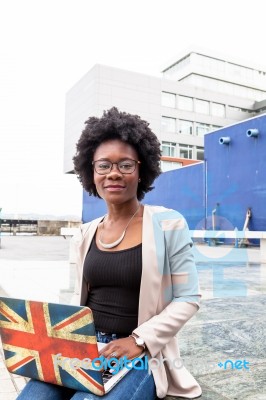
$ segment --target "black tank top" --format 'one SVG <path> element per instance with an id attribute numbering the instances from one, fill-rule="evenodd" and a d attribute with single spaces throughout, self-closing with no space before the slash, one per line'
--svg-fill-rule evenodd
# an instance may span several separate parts
<path id="1" fill-rule="evenodd" d="M 142 268 L 142 243 L 136 246 L 128 249 L 117 251 L 103 251 L 98 248 L 94 238 L 91 245 L 84 262 L 84 278 L 89 284 L 89 290 L 88 299 L 86 305 L 92 309 L 96 328 L 97 330 L 110 333 L 116 333 L 128 335 L 137 327 L 139 296 Z"/>

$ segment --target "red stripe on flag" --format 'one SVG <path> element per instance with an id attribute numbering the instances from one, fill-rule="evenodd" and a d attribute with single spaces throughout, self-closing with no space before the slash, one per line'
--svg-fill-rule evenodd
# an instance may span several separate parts
<path id="1" fill-rule="evenodd" d="M 30 361 L 31 361 L 35 358 L 33 356 L 29 356 L 25 358 L 19 362 L 13 365 L 8 368 L 9 371 L 13 371 L 16 370 L 16 369 Z"/>
<path id="2" fill-rule="evenodd" d="M 68 319 L 64 322 L 60 324 L 53 328 L 55 330 L 59 330 L 72 323 L 84 316 L 90 313 L 90 311 L 88 310 L 84 310 L 83 312 L 79 313 L 73 317 Z"/>
<path id="3" fill-rule="evenodd" d="M 17 323 L 18 321 L 14 319 L 14 318 L 1 308 L 0 307 L 0 312 L 11 321 Z"/>
<path id="4" fill-rule="evenodd" d="M 79 368 L 78 367 L 77 371 L 90 382 L 97 388 L 103 392 L 104 394 L 104 386 L 93 379 L 86 373 L 81 369 Z"/>

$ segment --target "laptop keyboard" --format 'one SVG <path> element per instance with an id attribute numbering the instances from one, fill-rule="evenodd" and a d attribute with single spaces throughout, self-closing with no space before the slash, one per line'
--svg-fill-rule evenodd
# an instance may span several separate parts
<path id="1" fill-rule="evenodd" d="M 105 384 L 114 376 L 111 371 L 110 369 L 106 369 L 108 370 L 104 370 L 102 374 L 103 383 Z"/>
<path id="2" fill-rule="evenodd" d="M 104 384 L 109 381 L 113 376 L 114 378 L 114 373 L 117 372 L 114 368 L 110 367 L 112 368 L 108 368 L 102 372 L 102 376 L 103 382 Z M 112 362 L 111 365 L 115 366 L 116 363 L 114 362 Z"/>

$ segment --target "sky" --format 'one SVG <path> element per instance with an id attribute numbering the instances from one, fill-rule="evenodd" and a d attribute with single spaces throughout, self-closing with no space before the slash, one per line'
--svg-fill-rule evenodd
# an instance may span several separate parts
<path id="1" fill-rule="evenodd" d="M 192 46 L 197 46 L 245 61 L 252 61 L 266 70 L 264 0 L 221 0 L 42 0 L 0 0 L 0 206 L 3 214 L 12 213 L 18 215 L 31 213 L 81 216 L 82 206 L 82 192 L 80 184 L 75 175 L 66 175 L 63 171 L 63 153 L 66 93 L 82 76 L 96 64 L 103 64 L 156 76 L 184 50 Z"/>

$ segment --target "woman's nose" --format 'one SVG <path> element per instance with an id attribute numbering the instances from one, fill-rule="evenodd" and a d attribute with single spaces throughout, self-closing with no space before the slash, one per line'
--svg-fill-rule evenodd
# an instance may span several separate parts
<path id="1" fill-rule="evenodd" d="M 117 163 L 113 163 L 113 164 L 110 171 L 107 175 L 107 176 L 111 176 L 111 177 L 119 175 L 117 176 L 121 177 L 122 175 L 122 174 L 119 169 Z"/>

